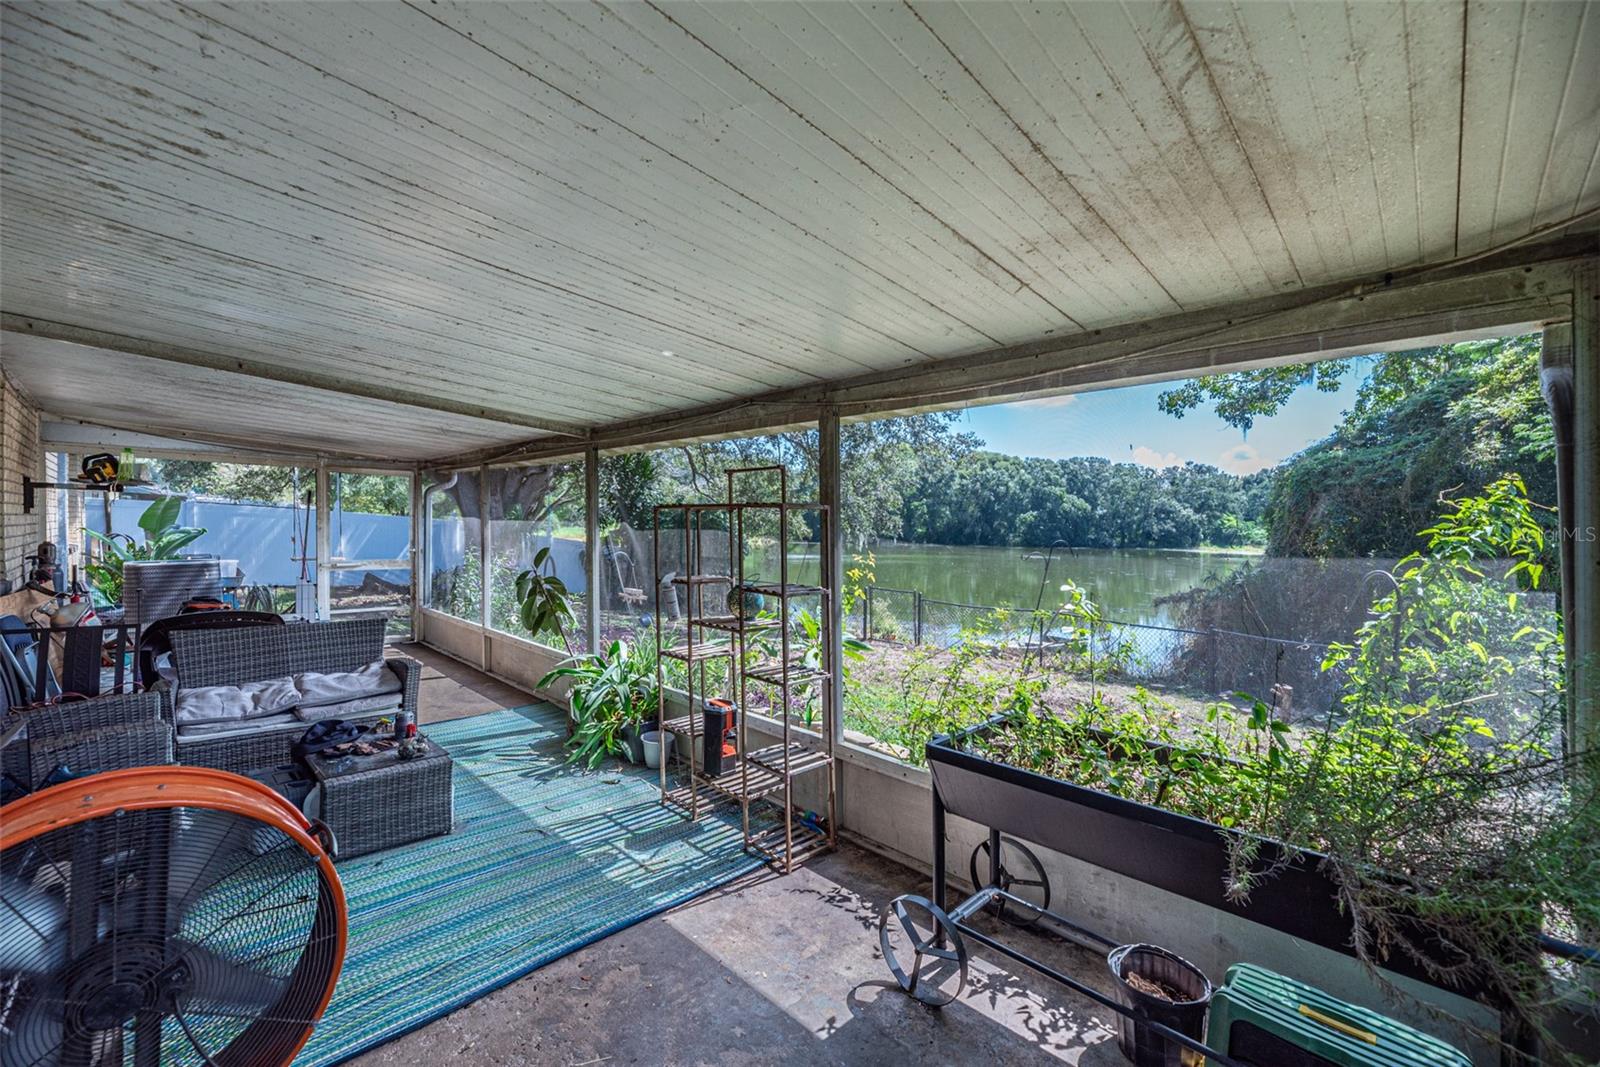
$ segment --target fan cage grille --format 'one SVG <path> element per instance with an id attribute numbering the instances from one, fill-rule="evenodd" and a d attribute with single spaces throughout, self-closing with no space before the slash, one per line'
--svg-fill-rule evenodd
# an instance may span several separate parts
<path id="1" fill-rule="evenodd" d="M 343 909 L 323 858 L 283 825 L 232 810 L 180 805 L 121 809 L 53 828 L 6 848 L 0 858 L 0 1045 L 0 1067 L 101 1067 L 105 1065 L 269 1064 L 289 1061 L 319 1015 L 343 952 Z"/>

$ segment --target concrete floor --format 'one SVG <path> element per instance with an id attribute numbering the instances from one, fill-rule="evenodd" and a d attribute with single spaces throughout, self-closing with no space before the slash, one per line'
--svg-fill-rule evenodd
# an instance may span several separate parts
<path id="1" fill-rule="evenodd" d="M 536 703 L 539 699 L 526 692 L 477 670 L 458 660 L 420 644 L 407 643 L 392 647 L 394 651 L 419 661 L 424 667 L 419 690 L 419 722 L 423 724 L 473 716 L 497 710 Z"/>
<path id="2" fill-rule="evenodd" d="M 876 926 L 880 909 L 898 893 L 927 889 L 915 873 L 850 845 L 785 878 L 763 872 L 591 945 L 354 1061 L 362 1067 L 384 1067 L 444 1061 L 465 1065 L 720 1065 L 1006 1064 L 1055 1061 L 1098 1067 L 1124 1063 L 1111 1036 L 1112 1014 L 1046 980 L 997 965 L 983 950 L 974 949 L 964 997 L 935 1012 L 899 993 L 879 954 Z M 1104 960 L 1050 937 L 1007 931 L 1006 941 L 1087 981 L 1099 983 Z"/>
<path id="3" fill-rule="evenodd" d="M 926 877 L 865 850 L 848 845 L 786 878 L 761 871 L 574 953 L 352 1062 L 367 1067 L 428 1063 L 555 1067 L 613 1067 L 617 1065 L 894 1064 L 1001 1064 L 1048 1060 L 1103 1067 L 1125 1063 L 1115 1048 L 1113 1013 L 972 945 L 968 983 L 960 1000 L 934 1012 L 898 992 L 878 950 L 877 921 L 881 909 L 899 893 L 929 891 Z M 430 650 L 408 645 L 401 650 L 425 663 L 421 718 L 426 723 L 528 702 L 530 696 Z M 1104 958 L 1049 935 L 988 924 L 1013 945 L 1101 989 L 1106 986 Z"/>

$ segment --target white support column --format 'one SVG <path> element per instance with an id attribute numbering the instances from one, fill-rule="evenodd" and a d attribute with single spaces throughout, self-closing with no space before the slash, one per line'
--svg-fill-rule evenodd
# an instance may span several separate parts
<path id="1" fill-rule="evenodd" d="M 332 557 L 330 487 L 330 472 L 326 461 L 319 458 L 316 471 L 315 503 L 316 517 L 316 562 L 317 616 L 320 621 L 331 619 L 331 570 L 329 564 Z"/>
<path id="2" fill-rule="evenodd" d="M 585 451 L 584 467 L 585 483 L 585 551 L 584 555 L 587 591 L 584 623 L 589 652 L 600 649 L 600 621 L 602 566 L 599 530 L 599 449 L 592 447 Z"/>
<path id="3" fill-rule="evenodd" d="M 423 523 L 427 520 L 422 513 L 422 477 L 419 469 L 412 469 L 411 476 L 410 507 L 411 525 L 410 547 L 408 555 L 411 563 L 411 616 L 410 637 L 414 642 L 421 633 L 421 613 L 424 590 L 425 563 L 422 552 Z"/>
<path id="4" fill-rule="evenodd" d="M 1573 481 L 1571 525 L 1562 535 L 1572 539 L 1571 610 L 1567 623 L 1573 631 L 1571 645 L 1576 656 L 1570 673 L 1574 753 L 1600 749 L 1600 624 L 1600 258 L 1592 257 L 1582 261 L 1574 268 L 1572 342 L 1574 431 L 1573 438 Z"/>
<path id="5" fill-rule="evenodd" d="M 828 509 L 827 539 L 820 549 L 823 586 L 829 590 L 827 618 L 824 624 L 831 681 L 829 686 L 830 718 L 836 744 L 843 739 L 843 673 L 841 640 L 843 617 L 842 593 L 843 575 L 842 561 L 844 538 L 841 519 L 842 485 L 840 420 L 837 407 L 829 406 L 823 409 L 818 420 L 818 460 L 819 502 Z"/>
<path id="6" fill-rule="evenodd" d="M 478 481 L 480 573 L 480 622 L 482 639 L 481 662 L 484 670 L 490 670 L 492 665 L 492 643 L 490 639 L 492 611 L 491 583 L 492 579 L 491 555 L 492 541 L 489 516 L 490 508 L 488 496 L 489 482 L 487 466 L 480 466 L 474 473 Z"/>

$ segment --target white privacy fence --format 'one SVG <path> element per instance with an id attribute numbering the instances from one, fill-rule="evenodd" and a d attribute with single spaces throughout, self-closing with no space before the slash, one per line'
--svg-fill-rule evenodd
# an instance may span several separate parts
<path id="1" fill-rule="evenodd" d="M 216 500 L 185 499 L 179 513 L 178 524 L 203 528 L 207 532 L 183 551 L 237 561 L 247 584 L 293 586 L 302 573 L 298 555 L 315 555 L 316 518 L 289 505 L 250 504 Z M 345 511 L 333 516 L 333 555 L 349 559 L 405 559 L 410 547 L 411 523 L 408 517 Z M 124 498 L 111 502 L 112 531 L 143 541 L 137 520 L 152 500 Z M 86 526 L 105 533 L 104 512 L 100 507 L 85 508 Z M 332 578 L 333 584 L 360 583 L 363 572 L 343 573 L 335 571 Z M 296 538 L 306 537 L 310 552 L 301 552 Z M 315 576 L 314 564 L 307 567 L 307 578 Z"/>
<path id="2" fill-rule="evenodd" d="M 237 561 L 248 585 L 293 586 L 300 577 L 299 554 L 315 555 L 316 518 L 290 505 L 249 504 L 218 500 L 185 499 L 177 523 L 206 529 L 206 533 L 184 551 Z M 550 546 L 556 571 L 575 594 L 586 591 L 582 540 L 556 537 L 549 525 L 517 521 L 495 521 L 490 525 L 497 566 L 525 568 L 538 548 Z M 335 558 L 384 560 L 405 558 L 411 546 L 411 521 L 408 517 L 341 510 L 333 515 L 332 550 Z M 434 572 L 452 571 L 477 552 L 478 526 L 476 520 L 441 518 L 429 522 Z M 138 518 L 153 501 L 123 497 L 111 502 L 112 531 L 143 541 Z M 100 532 L 106 532 L 102 508 L 86 508 L 86 525 Z M 365 572 L 332 572 L 334 585 L 360 583 Z M 312 551 L 302 554 L 295 539 L 304 535 Z M 307 568 L 308 577 L 314 577 L 315 566 Z"/>

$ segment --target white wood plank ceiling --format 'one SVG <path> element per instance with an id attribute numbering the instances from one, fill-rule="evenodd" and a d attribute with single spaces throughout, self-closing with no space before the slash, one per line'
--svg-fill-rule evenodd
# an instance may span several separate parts
<path id="1" fill-rule="evenodd" d="M 1594 3 L 1434 3 L 446 4 L 3 4 L 1 305 L 7 314 L 130 340 L 88 348 L 7 333 L 0 348 L 8 373 L 56 413 L 81 416 L 104 398 L 69 375 L 124 379 L 161 366 L 147 403 L 104 406 L 108 421 L 170 427 L 207 416 L 240 438 L 413 458 L 534 436 L 536 424 L 581 429 L 1470 255 L 1600 207 L 1600 10 Z M 415 405 L 371 399 L 392 387 Z M 245 378 L 228 364 L 283 380 Z"/>

